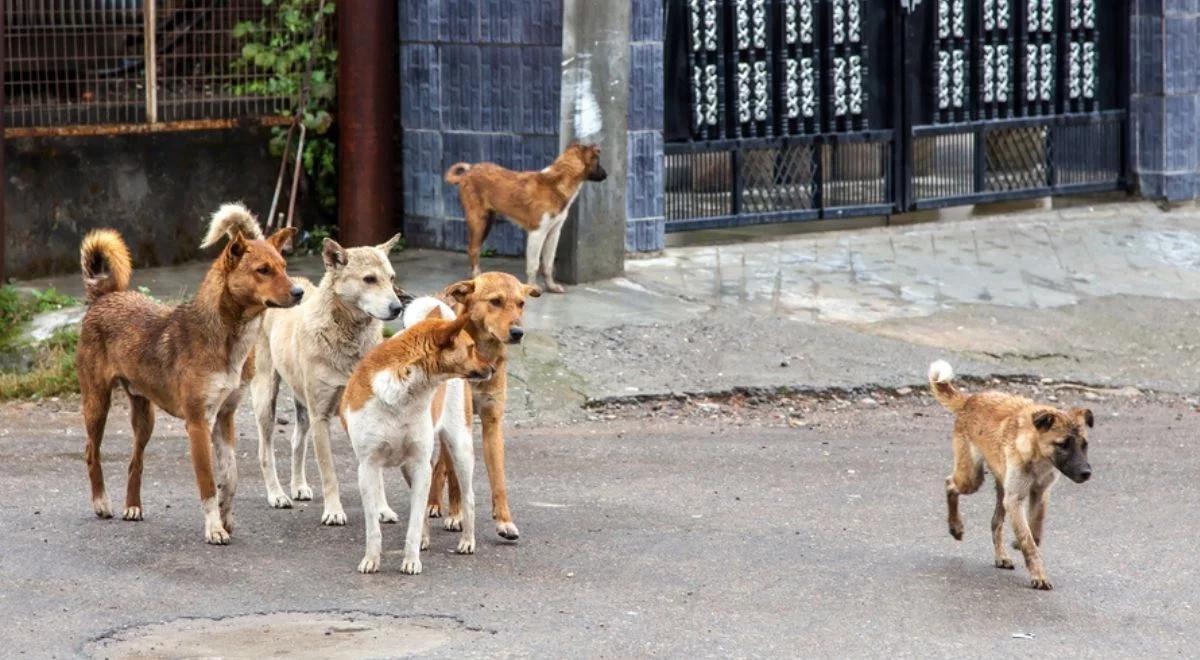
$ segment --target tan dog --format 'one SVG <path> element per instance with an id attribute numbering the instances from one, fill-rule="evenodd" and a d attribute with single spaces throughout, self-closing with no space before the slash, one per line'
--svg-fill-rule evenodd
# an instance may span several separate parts
<path id="1" fill-rule="evenodd" d="M 128 249 L 117 232 L 105 229 L 90 232 L 81 245 L 81 260 L 86 294 L 90 306 L 82 322 L 76 359 L 87 438 L 86 454 L 94 513 L 105 519 L 112 516 L 101 467 L 100 448 L 114 386 L 121 386 L 129 396 L 134 439 L 123 519 L 140 521 L 143 516 L 140 495 L 143 453 L 153 429 L 155 406 L 186 422 L 192 460 L 205 519 L 205 539 L 211 544 L 228 544 L 233 523 L 231 507 L 237 484 L 233 419 L 242 391 L 245 362 L 259 331 L 263 311 L 269 307 L 290 307 L 300 300 L 304 291 L 289 279 L 279 248 L 296 232 L 286 228 L 264 240 L 256 221 L 242 205 L 223 205 L 215 215 L 201 247 L 208 247 L 226 234 L 232 238 L 210 268 L 193 301 L 171 308 L 127 289 L 132 272 Z"/>
<path id="2" fill-rule="evenodd" d="M 498 534 L 505 539 L 516 540 L 520 534 L 509 509 L 506 490 L 503 418 L 507 395 L 507 345 L 519 343 L 525 333 L 521 325 L 526 298 L 542 295 L 536 287 L 522 284 L 514 277 L 505 273 L 489 272 L 472 279 L 455 283 L 443 291 L 441 298 L 452 306 L 457 317 L 463 319 L 481 357 L 495 367 L 495 375 L 487 381 L 470 387 L 473 409 L 481 417 L 484 457 L 492 493 L 492 514 Z M 444 482 L 449 478 L 449 507 L 446 529 L 459 529 L 463 520 L 461 487 L 470 488 L 471 484 L 460 484 L 456 476 L 457 467 L 453 462 L 453 453 L 443 443 L 434 472 L 428 503 L 429 517 L 441 517 L 441 496 Z M 431 307 L 422 297 L 412 303 L 412 314 Z"/>
<path id="3" fill-rule="evenodd" d="M 322 244 L 325 273 L 318 286 L 302 278 L 294 278 L 305 290 L 304 302 L 291 309 L 267 311 L 254 355 L 254 374 L 251 391 L 259 438 L 259 460 L 270 506 L 290 509 L 292 501 L 280 486 L 275 465 L 273 441 L 275 406 L 281 379 L 292 391 L 296 416 L 292 444 L 290 496 L 298 500 L 312 500 L 313 494 L 305 475 L 306 448 L 310 440 L 314 446 L 323 489 L 324 509 L 321 520 L 324 525 L 345 525 L 346 517 L 342 507 L 329 439 L 330 419 L 335 416 L 346 382 L 356 365 L 368 351 L 382 341 L 382 322 L 397 318 L 405 307 L 395 288 L 395 272 L 387 256 L 400 238 L 399 234 L 383 244 L 346 249 L 329 238 Z M 381 508 L 386 522 L 394 522 L 399 518 L 384 503 Z"/>
<path id="4" fill-rule="evenodd" d="M 423 506 L 430 486 L 434 429 L 429 411 L 437 388 L 453 377 L 478 381 L 490 378 L 495 370 L 479 354 L 469 334 L 463 331 L 466 318 L 455 320 L 432 319 L 420 322 L 370 351 L 356 367 L 347 384 L 341 407 L 341 415 L 358 460 L 358 478 L 366 529 L 365 554 L 358 567 L 361 573 L 375 573 L 380 567 L 382 551 L 380 524 L 383 491 L 382 468 L 399 465 L 411 489 L 409 518 L 401 572 L 408 574 L 421 573 L 420 551 L 429 545 L 428 523 Z M 474 552 L 473 539 L 469 548 L 459 545 L 459 552 Z"/>
<path id="5" fill-rule="evenodd" d="M 1040 550 L 1044 520 L 1051 487 L 1060 471 L 1077 484 L 1087 481 L 1092 473 L 1087 457 L 1087 430 L 1095 424 L 1092 411 L 1080 408 L 1063 411 L 1021 397 L 993 391 L 966 396 L 951 384 L 953 372 L 949 364 L 940 360 L 931 364 L 929 371 L 930 389 L 938 402 L 956 415 L 953 437 L 954 471 L 946 480 L 949 532 L 956 539 L 961 541 L 964 529 L 958 506 L 959 496 L 976 492 L 984 481 L 984 462 L 995 479 L 997 500 L 991 525 L 997 568 L 1014 568 L 1003 544 L 1003 524 L 1006 515 L 1010 516 L 1017 546 L 1022 552 L 1035 589 L 1052 589 L 1046 575 Z"/>
<path id="6" fill-rule="evenodd" d="M 537 172 L 515 172 L 492 163 L 456 163 L 447 170 L 444 181 L 458 186 L 468 230 L 468 249 L 472 278 L 480 275 L 479 260 L 480 252 L 497 214 L 503 215 L 528 232 L 526 247 L 526 275 L 528 285 L 537 285 L 536 278 L 539 272 L 544 276 L 547 291 L 562 293 L 565 289 L 554 280 L 553 268 L 562 226 L 576 197 L 585 181 L 604 181 L 608 176 L 599 161 L 600 149 L 593 145 L 572 144 L 549 166 Z"/>

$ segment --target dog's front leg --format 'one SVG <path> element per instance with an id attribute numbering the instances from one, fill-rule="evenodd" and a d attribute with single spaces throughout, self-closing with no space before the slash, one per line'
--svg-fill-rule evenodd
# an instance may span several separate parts
<path id="1" fill-rule="evenodd" d="M 482 427 L 484 456 L 492 493 L 492 516 L 496 523 L 497 533 L 502 537 L 509 540 L 517 540 L 520 534 L 509 510 L 505 479 L 505 455 L 502 422 L 503 424 L 504 403 L 490 398 L 479 408 Z"/>
<path id="2" fill-rule="evenodd" d="M 346 517 L 340 499 L 339 490 L 329 438 L 329 417 L 322 414 L 313 419 L 311 429 L 322 484 L 324 505 L 321 524 L 333 526 L 345 525 Z"/>
<path id="3" fill-rule="evenodd" d="M 547 291 L 554 293 L 564 293 L 565 289 L 554 280 L 554 266 L 556 258 L 556 254 L 561 232 L 565 219 L 561 219 L 556 222 L 547 235 L 541 257 L 541 272 L 545 281 Z"/>
<path id="4" fill-rule="evenodd" d="M 205 539 L 209 544 L 226 545 L 230 540 L 230 535 L 224 527 L 221 519 L 213 473 L 213 462 L 210 426 L 209 421 L 202 415 L 193 415 L 186 420 L 186 428 L 188 433 L 191 456 L 205 520 Z"/>
<path id="5" fill-rule="evenodd" d="M 996 501 L 991 526 L 994 546 L 995 566 L 1004 569 L 1014 569 L 1013 563 L 1004 547 L 1003 536 L 1005 513 L 1005 494 L 1004 487 L 997 480 L 996 485 Z"/>
<path id="6" fill-rule="evenodd" d="M 212 435 L 212 441 L 215 463 L 215 478 L 218 495 L 218 503 L 221 519 L 226 531 L 231 534 L 233 527 L 232 504 L 237 489 L 238 475 L 234 450 L 236 441 L 234 430 L 234 417 L 237 405 L 235 398 L 233 404 L 229 404 L 218 414 Z"/>
<path id="7" fill-rule="evenodd" d="M 365 549 L 364 556 L 357 569 L 362 573 L 374 573 L 378 571 L 381 563 L 381 532 L 377 500 L 378 494 L 382 487 L 379 481 L 381 473 L 381 466 L 372 462 L 371 456 L 367 455 L 360 459 L 358 467 L 358 482 L 365 524 Z"/>
<path id="8" fill-rule="evenodd" d="M 1025 504 L 1028 497 L 1028 485 L 1021 483 L 1022 476 L 1016 474 L 1011 469 L 1006 479 L 1005 511 L 1011 522 L 1013 530 L 1031 576 L 1031 586 L 1036 589 L 1049 590 L 1053 587 L 1047 579 L 1040 551 L 1029 526 Z"/>
<path id="9" fill-rule="evenodd" d="M 1042 488 L 1033 490 L 1030 497 L 1030 524 L 1031 530 L 1035 544 L 1040 548 L 1043 540 L 1043 530 L 1049 497 L 1049 488 Z"/>

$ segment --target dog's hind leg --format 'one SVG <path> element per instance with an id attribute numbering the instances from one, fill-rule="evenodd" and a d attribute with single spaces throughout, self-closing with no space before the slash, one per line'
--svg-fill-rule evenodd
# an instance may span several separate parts
<path id="1" fill-rule="evenodd" d="M 90 386 L 82 386 L 82 408 L 87 436 L 85 455 L 91 489 L 91 499 L 94 512 L 99 518 L 112 518 L 112 507 L 106 492 L 101 461 L 100 448 L 111 402 L 111 390 L 108 384 L 90 383 Z M 81 372 L 80 379 L 82 383 L 86 377 Z"/>
<path id="2" fill-rule="evenodd" d="M 132 453 L 128 469 L 127 490 L 123 520 L 137 521 L 143 519 L 143 511 L 141 503 L 141 483 L 142 479 L 144 451 L 154 428 L 155 418 L 153 406 L 149 400 L 140 396 L 130 395 L 130 415 L 133 431 L 133 442 Z"/>
<path id="3" fill-rule="evenodd" d="M 452 455 L 453 472 L 451 473 L 452 495 L 450 507 L 450 513 L 445 522 L 445 529 L 453 529 L 452 523 L 456 523 L 461 532 L 457 550 L 458 554 L 474 554 L 476 545 L 475 534 L 475 501 L 473 489 L 473 469 L 474 465 L 473 440 L 470 428 L 460 424 L 455 427 L 441 431 L 443 451 L 449 450 Z M 453 501 L 454 485 L 460 486 L 461 503 Z"/>
<path id="4" fill-rule="evenodd" d="M 957 540 L 962 540 L 964 532 L 964 525 L 959 509 L 959 495 L 972 494 L 978 490 L 984 479 L 982 459 L 966 439 L 955 431 L 953 438 L 954 462 L 954 471 L 945 481 L 948 510 L 948 521 L 949 533 Z"/>
<path id="5" fill-rule="evenodd" d="M 307 446 L 307 438 L 310 427 L 310 421 L 308 409 L 297 395 L 293 393 L 293 401 L 296 419 L 291 442 L 291 476 L 290 487 L 293 499 L 300 501 L 308 501 L 313 499 L 313 492 L 307 481 L 305 470 Z"/>
<path id="6" fill-rule="evenodd" d="M 365 552 L 357 570 L 362 573 L 374 573 L 378 571 L 381 563 L 381 532 L 378 508 L 376 498 L 382 487 L 378 482 L 381 471 L 380 466 L 372 463 L 367 456 L 358 461 L 358 481 L 365 523 Z"/>
<path id="7" fill-rule="evenodd" d="M 427 504 L 427 513 L 429 518 L 438 518 L 442 517 L 441 495 L 445 487 L 447 475 L 450 468 L 448 463 L 449 459 L 448 452 L 443 445 L 433 460 L 431 486 Z"/>
<path id="8" fill-rule="evenodd" d="M 256 353 L 255 375 L 251 383 L 252 402 L 255 415 L 258 435 L 258 458 L 266 490 L 269 505 L 274 508 L 291 508 L 293 503 L 282 488 L 278 478 L 274 448 L 275 414 L 280 382 L 280 377 L 271 364 L 269 354 L 264 360 L 261 356 L 270 352 L 260 346 Z"/>
<path id="9" fill-rule="evenodd" d="M 537 274 L 540 268 L 543 248 L 551 228 L 550 224 L 556 219 L 548 215 L 543 217 L 540 226 L 536 229 L 527 233 L 525 258 L 526 262 L 526 279 L 528 284 L 537 285 Z"/>
<path id="10" fill-rule="evenodd" d="M 995 508 L 991 523 L 996 567 L 1010 570 L 1014 568 L 1012 561 L 1004 547 L 1003 535 L 1005 515 L 1005 501 L 1004 488 L 998 479 L 995 484 L 996 492 L 996 501 Z"/>
<path id="11" fill-rule="evenodd" d="M 377 483 L 378 483 L 377 508 L 379 512 L 380 521 L 384 523 L 397 523 L 399 520 L 399 515 L 388 505 L 386 497 L 386 491 L 382 474 L 382 465 L 379 469 L 380 473 Z"/>

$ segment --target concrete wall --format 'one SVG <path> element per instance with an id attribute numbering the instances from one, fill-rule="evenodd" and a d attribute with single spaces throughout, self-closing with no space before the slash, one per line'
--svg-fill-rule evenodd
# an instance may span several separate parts
<path id="1" fill-rule="evenodd" d="M 268 134 L 263 130 L 233 130 L 94 137 L 12 139 L 5 141 L 5 211 L 7 215 L 8 276 L 17 278 L 78 270 L 78 243 L 89 229 L 108 226 L 120 230 L 134 254 L 135 268 L 172 264 L 196 258 L 206 218 L 222 201 L 243 200 L 256 212 L 264 215 L 269 208 L 279 161 L 267 152 Z"/>
<path id="2" fill-rule="evenodd" d="M 513 169 L 542 169 L 558 155 L 561 72 L 562 0 L 410 0 L 399 4 L 403 195 L 406 242 L 411 245 L 461 250 L 466 246 L 466 231 L 456 190 L 441 178 L 448 166 L 459 161 L 491 161 Z M 496 223 L 485 245 L 502 254 L 523 254 L 524 234 L 509 222 Z"/>
<path id="3" fill-rule="evenodd" d="M 1131 51 L 1133 55 L 1132 96 L 1130 100 L 1130 112 L 1133 141 L 1133 167 L 1140 194 L 1149 198 L 1182 201 L 1200 198 L 1200 59 L 1200 5 L 1194 0 L 1133 0 L 1132 7 Z"/>

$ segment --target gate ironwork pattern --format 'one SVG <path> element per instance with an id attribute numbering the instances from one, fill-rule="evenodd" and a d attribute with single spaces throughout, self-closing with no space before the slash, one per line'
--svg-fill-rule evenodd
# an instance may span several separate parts
<path id="1" fill-rule="evenodd" d="M 875 214 L 1002 199 L 1115 189 L 1124 185 L 1127 129 L 1126 3 L 1091 0 L 929 0 L 903 3 L 892 0 L 666 0 L 668 76 L 687 71 L 688 83 L 667 94 L 666 201 L 667 231 L 860 214 Z"/>

